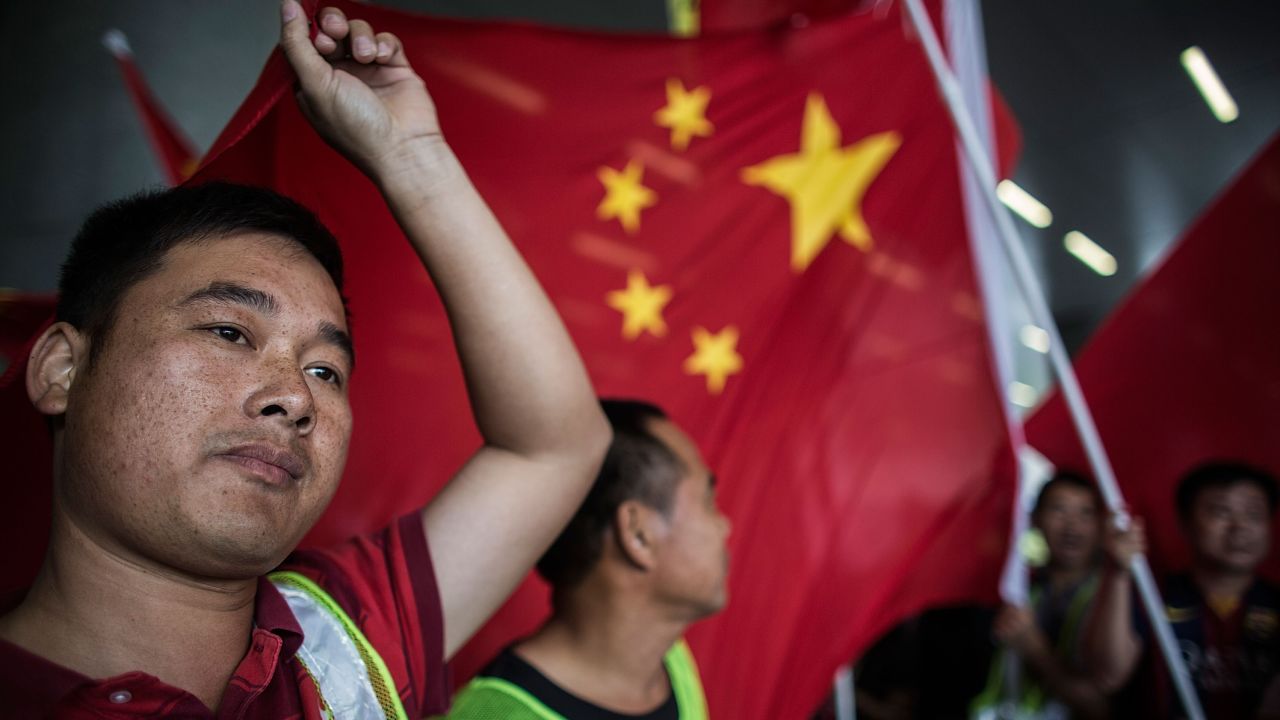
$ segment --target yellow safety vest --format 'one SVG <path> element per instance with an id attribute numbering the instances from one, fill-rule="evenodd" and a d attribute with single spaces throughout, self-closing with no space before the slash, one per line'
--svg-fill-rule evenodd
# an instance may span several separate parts
<path id="1" fill-rule="evenodd" d="M 506 680 L 489 677 L 474 678 L 454 699 L 452 711 L 446 717 L 450 720 L 566 720 L 524 689 Z M 707 720 L 708 716 L 705 698 L 694 658 L 685 641 L 679 640 L 663 658 L 678 708 L 680 720 Z"/>

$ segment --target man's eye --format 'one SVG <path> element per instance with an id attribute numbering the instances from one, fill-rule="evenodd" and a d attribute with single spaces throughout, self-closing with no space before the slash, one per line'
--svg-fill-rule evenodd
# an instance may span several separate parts
<path id="1" fill-rule="evenodd" d="M 208 329 L 213 333 L 221 338 L 230 342 L 239 344 L 247 342 L 243 332 L 234 327 L 226 326 L 216 326 Z"/>
<path id="2" fill-rule="evenodd" d="M 307 372 L 318 378 L 325 382 L 337 385 L 341 385 L 341 376 L 334 370 L 328 367 L 318 366 L 318 367 L 307 368 Z"/>

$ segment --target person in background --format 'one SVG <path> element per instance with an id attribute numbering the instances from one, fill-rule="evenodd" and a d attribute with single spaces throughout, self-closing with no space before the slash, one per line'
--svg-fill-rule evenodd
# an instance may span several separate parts
<path id="1" fill-rule="evenodd" d="M 1083 624 L 1098 587 L 1103 511 L 1099 494 L 1092 480 L 1069 472 L 1059 472 L 1042 487 L 1032 511 L 1031 521 L 1043 536 L 1048 550 L 1047 563 L 1032 576 L 1028 607 L 1003 606 L 994 620 L 993 633 L 1001 647 L 992 664 L 987 687 L 974 703 L 974 717 L 999 717 L 994 712 L 1003 704 L 1013 703 L 1022 718 L 1098 718 L 1107 716 L 1107 697 L 1082 663 L 1080 643 Z M 1006 673 L 1010 662 L 1021 661 L 1017 690 L 1008 686 Z"/>
<path id="2" fill-rule="evenodd" d="M 655 405 L 629 400 L 606 400 L 602 403 L 615 437 L 587 499 L 536 567 L 552 588 L 552 616 L 535 634 L 508 647 L 455 697 L 450 720 L 530 719 L 601 720 L 640 718 L 647 720 L 705 720 L 707 713 L 696 665 L 682 637 L 688 625 L 721 609 L 726 601 L 728 520 L 717 510 L 714 478 L 692 440 Z"/>
<path id="3" fill-rule="evenodd" d="M 1279 500 L 1276 479 L 1263 469 L 1236 462 L 1211 462 L 1184 475 L 1177 488 L 1176 503 L 1181 529 L 1191 551 L 1191 571 L 1168 578 L 1162 590 L 1167 616 L 1207 718 L 1215 720 L 1280 717 L 1280 685 L 1276 684 L 1280 660 L 1280 591 L 1256 572 L 1271 549 L 1271 523 Z M 1105 541 L 1107 556 L 1096 603 L 1086 631 L 1086 657 L 1100 685 L 1113 691 L 1133 682 L 1125 691 L 1142 711 L 1161 717 L 1179 717 L 1183 711 L 1144 617 L 1134 614 L 1137 609 L 1129 563 L 1136 554 L 1146 552 L 1142 520 L 1135 518 L 1127 528 L 1110 528 Z"/>

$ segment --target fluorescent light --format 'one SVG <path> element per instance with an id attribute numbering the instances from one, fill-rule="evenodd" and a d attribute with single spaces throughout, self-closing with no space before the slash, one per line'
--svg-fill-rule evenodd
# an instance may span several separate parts
<path id="1" fill-rule="evenodd" d="M 1016 381 L 1012 381 L 1008 386 L 1008 390 L 1010 399 L 1014 404 L 1024 408 L 1030 408 L 1035 405 L 1037 398 L 1037 393 L 1034 387 L 1024 383 Z"/>
<path id="2" fill-rule="evenodd" d="M 1048 353 L 1050 346 L 1050 337 L 1048 332 L 1044 329 L 1032 324 L 1026 324 L 1021 327 L 1019 333 L 1019 339 L 1025 346 L 1039 353 Z"/>
<path id="3" fill-rule="evenodd" d="M 1111 276 L 1117 271 L 1117 264 L 1115 258 L 1106 250 L 1082 233 L 1073 230 L 1064 235 L 1064 246 L 1070 253 L 1097 273 L 1104 276 Z"/>
<path id="4" fill-rule="evenodd" d="M 1006 179 L 999 182 L 997 186 L 997 196 L 1006 206 L 1035 227 L 1042 228 L 1048 227 L 1052 222 L 1053 217 L 1050 209 L 1032 196 L 1011 180 Z"/>
<path id="5" fill-rule="evenodd" d="M 1182 64 L 1213 113 L 1220 122 L 1227 123 L 1234 121 L 1239 115 L 1238 107 L 1214 70 L 1207 57 L 1198 46 L 1192 46 L 1182 52 L 1180 58 Z"/>

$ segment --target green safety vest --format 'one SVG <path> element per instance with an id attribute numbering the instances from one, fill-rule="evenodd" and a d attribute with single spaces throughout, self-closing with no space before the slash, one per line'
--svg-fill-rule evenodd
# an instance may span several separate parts
<path id="1" fill-rule="evenodd" d="M 1042 688 L 1034 680 L 1023 678 L 1021 692 L 1014 696 L 1013 689 L 1005 686 L 1006 667 L 1014 655 L 1001 647 L 992 663 L 986 687 L 970 704 L 970 718 L 974 720 L 1038 720 L 1063 716 L 1063 708 L 1046 697 Z M 1075 592 L 1065 618 L 1054 653 L 1062 659 L 1071 656 L 1086 610 L 1097 589 L 1098 579 L 1096 574 L 1089 577 Z M 1030 606 L 1034 608 L 1040 603 L 1041 593 L 1037 587 L 1030 595 Z"/>
<path id="2" fill-rule="evenodd" d="M 476 677 L 453 700 L 453 708 L 448 716 L 449 720 L 566 720 L 525 690 L 506 680 L 489 677 Z M 665 656 L 664 661 L 678 708 L 680 720 L 707 720 L 707 709 L 698 671 L 692 654 L 685 641 L 679 640 Z"/>
<path id="3" fill-rule="evenodd" d="M 382 659 L 358 627 L 338 604 L 315 582 L 297 572 L 279 571 L 269 574 L 268 578 L 287 602 L 303 631 L 303 641 L 295 656 L 315 683 L 325 716 L 335 720 L 409 720 L 400 700 L 395 682 Z"/>

